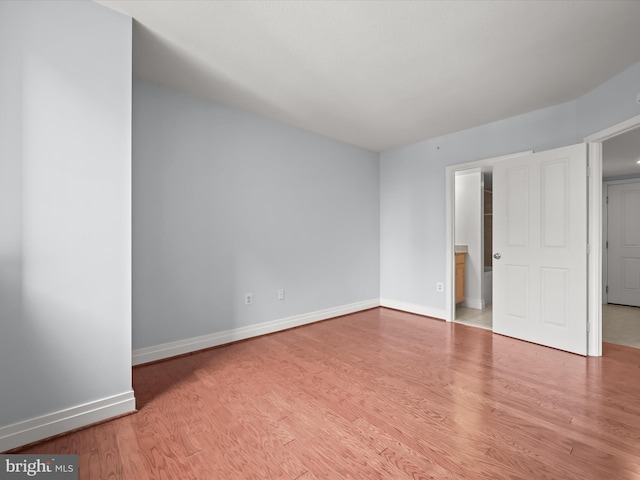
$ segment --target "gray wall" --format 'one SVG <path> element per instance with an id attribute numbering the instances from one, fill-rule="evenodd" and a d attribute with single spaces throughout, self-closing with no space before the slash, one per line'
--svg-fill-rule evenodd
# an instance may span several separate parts
<path id="1" fill-rule="evenodd" d="M 133 348 L 141 348 L 358 302 L 379 298 L 379 165 L 378 154 L 184 94 L 143 80 L 133 81 L 134 289 Z M 253 306 L 244 306 L 244 292 L 253 292 Z M 286 290 L 286 300 L 277 301 L 277 289 Z"/>
<path id="2" fill-rule="evenodd" d="M 131 20 L 90 2 L 4 2 L 0 2 L 0 419 L 0 427 L 31 418 L 131 391 L 130 204 L 131 60 Z"/>
<path id="3" fill-rule="evenodd" d="M 444 292 L 436 292 L 436 283 L 445 281 L 445 167 L 451 165 L 529 149 L 542 150 L 576 142 L 575 105 L 571 102 L 563 104 L 381 153 L 381 298 L 425 307 L 436 316 L 444 316 L 445 302 Z"/>
<path id="4" fill-rule="evenodd" d="M 528 150 L 540 151 L 581 142 L 585 136 L 639 114 L 640 107 L 634 99 L 640 90 L 640 64 L 620 74 L 577 100 L 385 152 L 381 156 L 381 298 L 417 305 L 437 314 L 444 315 L 445 305 L 444 293 L 436 292 L 436 282 L 444 282 L 445 276 L 445 166 Z"/>
<path id="5" fill-rule="evenodd" d="M 640 63 L 635 65 L 579 98 L 576 102 L 577 129 L 580 141 L 587 136 L 602 130 L 634 116 L 640 114 L 640 106 L 635 99 L 640 92 Z"/>

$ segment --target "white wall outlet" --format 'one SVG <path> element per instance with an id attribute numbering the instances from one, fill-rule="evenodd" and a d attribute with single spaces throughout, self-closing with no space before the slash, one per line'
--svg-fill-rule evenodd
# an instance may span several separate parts
<path id="1" fill-rule="evenodd" d="M 636 97 L 636 102 L 640 104 L 640 93 L 638 93 Z"/>
<path id="2" fill-rule="evenodd" d="M 245 305 L 251 305 L 253 302 L 253 294 L 251 293 L 245 293 L 244 297 Z"/>
<path id="3" fill-rule="evenodd" d="M 285 290 L 283 289 L 279 289 L 278 292 L 278 300 L 284 300 L 285 298 Z"/>
<path id="4" fill-rule="evenodd" d="M 437 282 L 436 287 L 437 292 L 442 292 L 444 291 L 444 287 L 443 282 Z"/>

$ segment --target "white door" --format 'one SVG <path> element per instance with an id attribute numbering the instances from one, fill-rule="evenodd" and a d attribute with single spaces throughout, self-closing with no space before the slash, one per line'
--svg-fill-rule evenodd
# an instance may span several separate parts
<path id="1" fill-rule="evenodd" d="M 578 145 L 532 154 L 495 164 L 493 170 L 493 253 L 493 331 L 501 334 L 583 355 L 587 353 L 587 144 Z"/>
<path id="2" fill-rule="evenodd" d="M 608 199 L 607 211 L 608 225 L 608 253 L 607 257 L 608 267 L 607 273 L 608 283 L 608 292 L 607 301 L 610 303 L 633 306 L 640 306 L 640 182 L 623 184 L 609 185 L 607 193 Z"/>

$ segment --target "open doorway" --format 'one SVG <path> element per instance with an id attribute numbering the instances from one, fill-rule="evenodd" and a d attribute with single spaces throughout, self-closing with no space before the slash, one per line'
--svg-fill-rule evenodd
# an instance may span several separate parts
<path id="1" fill-rule="evenodd" d="M 605 236 L 607 226 L 606 211 L 606 189 L 602 179 L 620 175 L 610 171 L 603 173 L 603 146 L 609 141 L 640 128 L 640 114 L 627 120 L 583 138 L 589 145 L 589 153 L 591 174 L 589 186 L 589 243 L 590 247 L 589 264 L 589 295 L 588 306 L 590 327 L 589 336 L 589 355 L 602 356 L 603 326 L 603 313 L 607 313 L 606 303 L 607 269 L 608 263 L 605 259 L 607 247 Z M 612 164 L 613 159 L 609 156 L 608 164 Z"/>
<path id="2" fill-rule="evenodd" d="M 455 226 L 454 231 L 455 273 L 455 322 L 492 330 L 492 239 L 493 235 L 492 220 L 492 166 L 486 166 L 455 172 Z"/>
<path id="3" fill-rule="evenodd" d="M 588 185 L 588 209 L 589 215 L 587 248 L 588 254 L 588 269 L 587 282 L 588 286 L 587 305 L 588 356 L 602 356 L 603 271 L 603 199 L 602 148 L 603 142 L 640 127 L 640 115 L 583 138 L 588 144 L 589 161 L 588 170 L 589 174 Z M 455 296 L 454 216 L 455 194 L 454 188 L 455 172 L 463 170 L 494 165 L 500 162 L 531 153 L 530 151 L 462 164 L 454 165 L 446 168 L 446 255 L 447 259 L 445 283 L 446 301 L 446 321 L 456 321 Z"/>
<path id="4" fill-rule="evenodd" d="M 534 153 L 530 152 L 486 160 L 482 167 L 491 165 L 493 172 L 492 204 L 493 252 L 495 270 L 491 270 L 492 284 L 492 331 L 515 338 L 587 356 L 588 325 L 587 296 L 587 273 L 588 219 L 587 210 L 589 169 L 586 144 L 582 143 Z M 458 178 L 473 175 L 464 171 L 481 165 L 460 164 L 447 170 L 447 191 L 454 193 L 446 196 L 450 203 L 447 240 L 458 242 L 455 230 L 461 228 L 454 214 L 456 194 L 453 182 Z M 453 255 L 456 244 L 450 244 L 449 253 Z M 482 204 L 482 198 L 477 193 L 475 203 Z M 451 308 L 452 316 L 451 320 L 456 320 L 455 308 Z M 447 256 L 453 270 L 454 258 Z M 455 296 L 447 295 L 453 305 Z M 451 293 L 453 286 L 447 282 Z"/>
<path id="5" fill-rule="evenodd" d="M 640 217 L 638 213 L 640 209 L 640 128 L 635 128 L 602 142 L 603 218 L 602 227 L 603 249 L 602 275 L 603 279 L 602 312 L 602 341 L 633 347 L 640 348 Z"/>
<path id="6" fill-rule="evenodd" d="M 447 294 L 446 307 L 446 321 L 464 320 L 463 316 L 464 312 L 459 312 L 461 318 L 456 317 L 456 305 L 462 302 L 456 300 L 456 261 L 454 236 L 455 232 L 455 184 L 456 174 L 470 173 L 474 171 L 482 173 L 481 179 L 486 183 L 477 189 L 477 203 L 485 202 L 484 188 L 488 182 L 492 189 L 492 170 L 495 163 L 516 158 L 533 152 L 529 150 L 512 154 L 449 166 L 446 170 L 446 255 L 447 259 L 446 274 L 446 285 L 445 290 Z M 471 316 L 488 315 L 492 320 L 492 308 L 480 309 L 476 308 L 465 311 Z M 491 294 L 490 304 L 492 304 L 492 279 L 483 282 L 485 294 Z M 484 273 L 485 263 L 481 260 L 475 265 L 478 272 Z M 481 320 L 484 328 L 491 328 L 491 320 L 487 318 Z M 483 245 L 478 251 L 478 255 L 483 256 L 485 247 L 491 252 L 491 245 Z M 484 205 L 473 218 L 477 218 L 480 225 L 480 216 L 484 217 Z M 468 309 L 467 298 L 467 291 L 464 292 L 465 305 L 460 306 Z M 467 258 L 464 262 L 465 271 L 464 276 L 466 277 Z M 475 299 L 482 298 L 482 293 L 477 293 Z M 458 282 L 466 286 L 466 282 Z M 490 303 L 485 301 L 485 307 Z M 465 250 L 458 248 L 461 253 Z M 481 286 L 479 292 L 483 291 Z"/>

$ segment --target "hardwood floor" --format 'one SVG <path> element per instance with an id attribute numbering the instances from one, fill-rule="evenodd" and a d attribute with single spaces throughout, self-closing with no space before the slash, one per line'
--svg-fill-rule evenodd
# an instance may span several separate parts
<path id="1" fill-rule="evenodd" d="M 23 453 L 78 453 L 80 479 L 428 479 L 640 479 L 640 350 L 605 343 L 603 358 L 586 358 L 492 334 L 485 330 L 379 308 L 134 369 L 134 386 L 140 412 L 26 449 Z"/>

